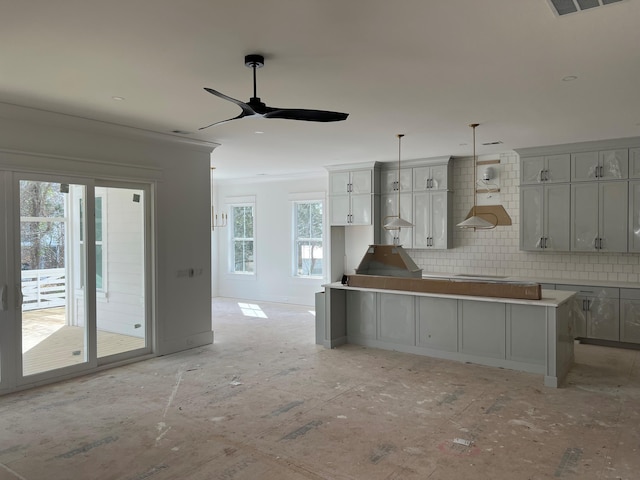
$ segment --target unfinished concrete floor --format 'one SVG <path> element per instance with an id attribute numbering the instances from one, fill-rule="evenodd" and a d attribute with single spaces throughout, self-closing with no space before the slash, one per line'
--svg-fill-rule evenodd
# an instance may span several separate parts
<path id="1" fill-rule="evenodd" d="M 0 480 L 83 479 L 220 479 L 224 480 L 365 479 L 640 479 L 640 355 L 639 351 L 577 345 L 577 362 L 564 389 L 544 388 L 542 376 L 349 345 L 330 350 L 314 345 L 314 319 L 308 308 L 264 303 L 246 310 L 252 316 L 263 312 L 266 318 L 243 315 L 236 299 L 214 299 L 215 344 L 0 398 Z"/>

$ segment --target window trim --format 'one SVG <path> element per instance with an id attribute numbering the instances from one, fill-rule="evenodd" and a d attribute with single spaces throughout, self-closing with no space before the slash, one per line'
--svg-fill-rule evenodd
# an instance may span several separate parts
<path id="1" fill-rule="evenodd" d="M 227 273 L 231 275 L 251 278 L 257 276 L 257 268 L 258 264 L 257 259 L 257 210 L 254 196 L 246 196 L 244 197 L 228 197 L 225 201 L 229 217 L 228 224 L 228 238 L 227 259 L 228 257 Z M 234 249 L 235 243 L 234 231 L 233 230 L 234 218 L 233 211 L 234 207 L 251 207 L 253 212 L 253 235 L 252 239 L 253 245 L 253 272 L 235 270 L 235 253 Z"/>

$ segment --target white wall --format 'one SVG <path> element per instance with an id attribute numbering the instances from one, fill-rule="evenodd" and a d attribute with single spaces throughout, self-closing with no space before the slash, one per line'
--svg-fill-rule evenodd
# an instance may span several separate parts
<path id="1" fill-rule="evenodd" d="M 211 275 L 209 202 L 210 198 L 209 171 L 211 152 L 216 144 L 194 141 L 175 136 L 157 134 L 79 118 L 4 104 L 0 104 L 0 172 L 28 171 L 147 183 L 151 186 L 154 207 L 152 215 L 154 234 L 152 276 L 155 288 L 153 309 L 156 319 L 156 353 L 165 354 L 208 343 L 214 339 L 211 324 Z M 15 283 L 12 265 L 13 251 L 8 251 L 8 267 L 0 275 L 8 277 L 8 284 Z M 198 273 L 192 277 L 178 275 L 187 268 Z M 14 292 L 10 289 L 10 304 L 15 304 Z"/>
<path id="2" fill-rule="evenodd" d="M 519 158 L 516 153 L 501 154 L 500 199 L 512 219 L 513 226 L 500 226 L 490 230 L 463 230 L 454 228 L 454 248 L 445 251 L 409 250 L 409 254 L 425 272 L 466 273 L 528 277 L 543 280 L 562 279 L 566 280 L 577 279 L 601 281 L 640 282 L 640 254 L 547 253 L 519 252 L 519 181 L 520 171 Z M 463 221 L 473 203 L 472 171 L 473 167 L 471 158 L 455 158 L 454 163 L 454 224 Z"/>
<path id="3" fill-rule="evenodd" d="M 256 275 L 241 275 L 229 273 L 229 227 L 215 229 L 212 251 L 217 253 L 217 260 L 214 260 L 214 296 L 218 296 L 306 305 L 314 305 L 314 293 L 322 290 L 321 286 L 326 280 L 294 277 L 293 272 L 292 200 L 312 193 L 319 193 L 325 203 L 324 217 L 325 217 L 324 240 L 327 245 L 327 205 L 326 198 L 328 175 L 320 175 L 313 177 L 296 177 L 273 180 L 233 181 L 215 182 L 216 211 L 226 211 L 225 204 L 233 197 L 255 196 L 256 240 L 255 248 L 256 264 Z M 325 246 L 324 254 L 325 277 L 329 252 Z"/>

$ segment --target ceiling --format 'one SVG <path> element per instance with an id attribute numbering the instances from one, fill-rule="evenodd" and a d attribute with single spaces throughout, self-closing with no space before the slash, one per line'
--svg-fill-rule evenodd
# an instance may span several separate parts
<path id="1" fill-rule="evenodd" d="M 396 133 L 403 133 L 402 160 L 446 155 L 469 156 L 472 150 L 470 122 L 481 123 L 477 130 L 478 155 L 491 154 L 519 148 L 594 140 L 640 136 L 640 27 L 640 0 L 628 0 L 560 17 L 555 14 L 547 0 L 458 0 L 436 1 L 414 0 L 56 0 L 3 1 L 0 22 L 0 101 L 171 134 L 175 130 L 187 132 L 179 135 L 221 144 L 211 155 L 218 179 L 275 175 L 296 175 L 324 171 L 324 165 L 398 159 Z M 199 127 L 240 114 L 240 108 L 202 90 L 206 86 L 246 102 L 252 94 L 252 72 L 243 65 L 245 54 L 265 54 L 266 66 L 258 71 L 258 95 L 269 106 L 343 111 L 351 114 L 345 122 L 321 123 L 255 118 L 238 120 L 199 131 Z M 502 141 L 493 147 L 479 144 Z"/>

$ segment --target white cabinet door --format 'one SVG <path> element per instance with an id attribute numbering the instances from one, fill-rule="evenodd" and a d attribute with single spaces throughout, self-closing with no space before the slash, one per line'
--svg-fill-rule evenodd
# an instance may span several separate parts
<path id="1" fill-rule="evenodd" d="M 373 207 L 372 209 L 373 195 L 368 194 L 357 195 L 353 194 L 350 196 L 351 200 L 351 214 L 350 225 L 371 225 L 372 221 L 372 215 Z"/>
<path id="2" fill-rule="evenodd" d="M 373 171 L 369 169 L 367 170 L 359 170 L 351 172 L 351 181 L 350 179 L 351 187 L 351 193 L 356 194 L 372 193 L 372 179 Z"/>
<path id="3" fill-rule="evenodd" d="M 571 164 L 571 159 L 569 154 L 562 154 L 543 157 L 531 157 L 522 159 L 521 168 L 521 184 L 552 183 L 569 182 L 571 178 L 570 174 Z"/>
<path id="4" fill-rule="evenodd" d="M 544 177 L 546 183 L 550 183 L 569 182 L 571 178 L 570 170 L 571 164 L 570 154 L 563 154 L 559 155 L 554 155 L 545 157 L 545 168 Z"/>
<path id="5" fill-rule="evenodd" d="M 541 185 L 528 185 L 521 187 L 520 191 L 521 211 L 520 234 L 520 246 L 521 250 L 541 250 L 544 246 L 544 230 L 543 226 L 544 220 L 544 187 Z"/>
<path id="6" fill-rule="evenodd" d="M 572 173 L 571 178 L 572 181 L 584 181 L 597 180 L 600 172 L 599 165 L 600 167 L 598 152 L 582 152 L 571 155 L 571 169 Z"/>
<path id="7" fill-rule="evenodd" d="M 627 252 L 628 227 L 627 223 L 628 219 L 628 182 L 600 182 L 599 185 L 599 239 L 598 246 L 600 251 L 607 252 Z"/>
<path id="8" fill-rule="evenodd" d="M 401 245 L 405 248 L 411 248 L 413 243 L 412 240 L 412 228 L 407 228 L 396 230 L 388 230 L 384 228 L 384 224 L 396 217 L 398 212 L 397 206 L 398 194 L 386 194 L 381 196 L 381 233 L 382 243 L 387 244 L 392 244 Z M 400 198 L 401 204 L 401 217 L 405 220 L 413 222 L 412 194 L 408 193 L 402 193 Z"/>
<path id="9" fill-rule="evenodd" d="M 440 190 L 448 190 L 448 165 L 436 165 L 431 167 L 431 189 Z"/>
<path id="10" fill-rule="evenodd" d="M 448 167 L 447 163 L 442 165 L 438 165 L 421 167 L 417 167 L 413 169 L 413 191 L 436 190 L 446 190 L 448 187 Z"/>
<path id="11" fill-rule="evenodd" d="M 349 195 L 337 195 L 329 197 L 330 211 L 330 225 L 335 226 L 341 226 L 348 225 L 350 220 L 350 199 Z"/>
<path id="12" fill-rule="evenodd" d="M 414 237 L 413 248 L 425 248 L 444 249 L 449 248 L 450 238 L 449 239 L 448 210 L 448 201 L 450 192 L 444 191 L 436 191 L 434 192 L 422 192 L 414 193 L 414 199 L 413 203 L 414 213 Z"/>
<path id="13" fill-rule="evenodd" d="M 597 152 L 584 152 L 571 155 L 572 169 L 572 181 L 604 180 L 623 179 L 628 178 L 629 162 L 629 151 L 626 149 L 619 149 Z"/>
<path id="14" fill-rule="evenodd" d="M 414 243 L 413 241 L 414 248 L 426 248 L 430 247 L 431 239 L 431 220 L 430 216 L 431 210 L 431 194 L 428 192 L 413 193 L 414 221 Z"/>
<path id="15" fill-rule="evenodd" d="M 617 150 L 601 151 L 599 154 L 599 162 L 600 166 L 599 179 L 607 180 L 620 179 L 624 179 L 628 178 L 628 165 L 629 151 L 626 149 L 619 149 Z"/>
<path id="16" fill-rule="evenodd" d="M 629 236 L 628 241 L 628 246 L 629 252 L 640 252 L 640 181 L 631 181 L 629 184 L 629 227 L 628 232 Z"/>
<path id="17" fill-rule="evenodd" d="M 399 188 L 403 192 L 410 192 L 412 189 L 412 168 L 401 168 L 400 173 L 400 181 L 398 182 L 398 169 L 390 170 L 383 170 L 381 173 L 381 189 L 383 194 L 388 193 L 397 192 Z"/>
<path id="18" fill-rule="evenodd" d="M 521 184 L 537 184 L 542 182 L 544 177 L 543 173 L 545 168 L 545 162 L 544 157 L 531 157 L 527 158 L 523 158 L 521 164 Z"/>
<path id="19" fill-rule="evenodd" d="M 556 184 L 554 185 L 545 185 L 543 190 L 544 194 L 544 251 L 570 251 L 570 219 L 571 215 L 570 208 L 570 184 Z"/>
<path id="20" fill-rule="evenodd" d="M 530 185 L 521 187 L 521 249 L 537 251 L 570 251 L 570 184 L 552 184 L 550 185 Z"/>
<path id="21" fill-rule="evenodd" d="M 640 178 L 640 148 L 634 148 L 629 150 L 629 178 Z"/>
<path id="22" fill-rule="evenodd" d="M 447 201 L 449 192 L 445 191 L 439 191 L 437 192 L 430 193 L 431 198 L 430 203 L 430 214 L 431 248 L 440 249 L 447 249 L 449 241 L 448 234 L 448 214 Z"/>
<path id="23" fill-rule="evenodd" d="M 347 194 L 349 190 L 350 176 L 349 172 L 331 172 L 329 175 L 329 195 L 340 195 Z"/>
<path id="24" fill-rule="evenodd" d="M 598 212 L 599 206 L 598 196 L 599 188 L 599 184 L 595 182 L 588 183 L 579 183 L 571 185 L 571 251 L 597 251 L 597 245 L 599 221 L 599 216 Z"/>

